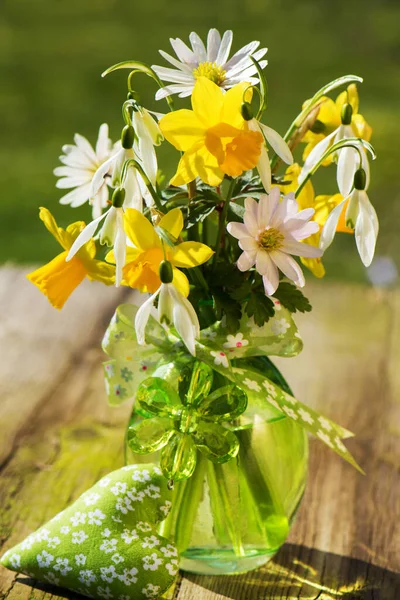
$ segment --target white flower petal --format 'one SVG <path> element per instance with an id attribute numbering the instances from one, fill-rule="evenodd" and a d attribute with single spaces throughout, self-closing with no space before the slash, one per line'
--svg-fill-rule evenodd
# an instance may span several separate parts
<path id="1" fill-rule="evenodd" d="M 76 207 L 80 206 L 89 200 L 91 188 L 91 184 L 89 182 L 72 190 L 61 198 L 60 198 L 59 202 L 64 205 L 71 204 L 71 206 Z"/>
<path id="2" fill-rule="evenodd" d="M 85 137 L 77 133 L 76 135 L 75 133 L 74 140 L 76 145 L 81 151 L 84 154 L 95 164 L 97 164 L 97 157 L 94 150 L 92 146 Z"/>
<path id="3" fill-rule="evenodd" d="M 234 237 L 238 239 L 240 239 L 243 237 L 247 237 L 249 236 L 249 232 L 245 224 L 236 222 L 232 222 L 228 223 L 227 228 L 228 232 Z"/>
<path id="4" fill-rule="evenodd" d="M 102 219 L 106 217 L 108 213 L 107 212 L 102 215 L 88 224 L 78 236 L 75 240 L 70 249 L 66 259 L 67 262 L 73 258 L 80 248 L 92 238 L 98 226 Z"/>
<path id="5" fill-rule="evenodd" d="M 141 345 L 145 345 L 145 332 L 146 326 L 152 310 L 153 304 L 156 298 L 160 292 L 160 288 L 142 304 L 138 310 L 135 319 L 135 329 L 138 343 Z"/>
<path id="6" fill-rule="evenodd" d="M 164 81 L 175 83 L 193 83 L 194 79 L 193 76 L 185 72 L 160 66 L 156 66 L 154 70 L 155 70 L 158 76 Z"/>
<path id="7" fill-rule="evenodd" d="M 273 129 L 261 123 L 259 123 L 262 131 L 268 142 L 273 149 L 280 158 L 286 163 L 290 165 L 293 163 L 293 157 L 291 152 L 287 144 L 280 134 Z"/>
<path id="8" fill-rule="evenodd" d="M 379 224 L 375 209 L 374 208 L 369 200 L 365 191 L 360 191 L 359 206 L 359 214 L 356 222 L 355 233 L 355 237 L 357 248 L 363 264 L 367 267 L 371 264 L 374 256 L 376 241 L 379 229 Z"/>
<path id="9" fill-rule="evenodd" d="M 197 62 L 195 54 L 193 53 L 183 41 L 178 38 L 174 39 L 170 37 L 170 42 L 172 47 L 180 61 L 189 65 L 193 65 L 193 69 L 196 65 L 197 67 Z"/>
<path id="10" fill-rule="evenodd" d="M 76 175 L 72 177 L 66 177 L 59 179 L 56 183 L 56 187 L 60 189 L 67 189 L 85 184 L 90 180 L 85 172 L 81 172 L 77 171 Z"/>
<path id="11" fill-rule="evenodd" d="M 269 255 L 267 255 L 267 260 L 265 260 L 265 273 L 262 277 L 264 288 L 266 295 L 272 295 L 276 290 L 279 284 L 279 273 L 277 267 L 271 259 Z M 268 263 L 268 268 L 266 267 Z"/>
<path id="12" fill-rule="evenodd" d="M 217 56 L 221 43 L 221 37 L 217 29 L 214 28 L 209 30 L 207 40 L 207 62 L 216 62 Z"/>
<path id="13" fill-rule="evenodd" d="M 334 208 L 329 215 L 324 225 L 321 233 L 320 242 L 320 248 L 324 251 L 330 246 L 332 242 L 335 235 L 340 216 L 343 210 L 345 200 L 344 200 Z"/>
<path id="14" fill-rule="evenodd" d="M 126 179 L 125 177 L 124 185 L 125 193 L 124 208 L 134 208 L 139 211 L 143 213 L 143 201 L 142 194 L 137 176 L 136 171 L 132 165 L 127 170 Z"/>
<path id="15" fill-rule="evenodd" d="M 294 239 L 299 240 L 303 240 L 316 233 L 320 230 L 319 224 L 314 221 L 310 221 L 310 222 L 300 225 L 296 228 L 290 229 L 290 234 Z M 287 223 L 285 223 L 285 231 L 289 231 L 287 227 Z"/>
<path id="16" fill-rule="evenodd" d="M 354 182 L 354 175 L 359 166 L 360 161 L 358 153 L 354 148 L 347 147 L 340 150 L 337 165 L 337 181 L 339 190 L 343 197 L 347 198 L 352 190 Z"/>
<path id="17" fill-rule="evenodd" d="M 123 225 L 123 218 L 122 209 L 119 209 L 117 216 L 117 231 L 114 244 L 114 253 L 116 264 L 116 287 L 119 287 L 122 281 L 123 275 L 122 270 L 125 265 L 126 257 L 126 236 Z"/>
<path id="18" fill-rule="evenodd" d="M 177 68 L 182 71 L 186 73 L 191 74 L 193 69 L 189 66 L 179 61 L 166 52 L 162 50 L 159 50 L 159 52 L 164 59 Z M 160 68 L 156 65 L 154 65 L 152 67 L 155 71 L 157 67 L 158 68 Z"/>
<path id="19" fill-rule="evenodd" d="M 109 194 L 108 187 L 105 185 L 100 188 L 98 193 L 92 198 L 92 219 L 98 218 L 102 213 L 104 208 L 106 208 L 108 204 Z"/>
<path id="20" fill-rule="evenodd" d="M 292 257 L 285 253 L 278 250 L 270 253 L 270 257 L 276 265 L 284 274 L 287 277 L 296 283 L 299 287 L 303 287 L 305 283 L 303 272 L 298 264 Z"/>
<path id="21" fill-rule="evenodd" d="M 257 70 L 249 55 L 242 59 L 239 63 L 227 69 L 227 74 L 230 77 L 235 77 L 241 73 L 245 74 L 246 76 L 250 76 L 253 74 L 257 74 Z M 261 69 L 264 69 L 269 62 L 266 60 L 262 61 L 263 56 L 268 52 L 267 48 L 263 48 L 255 52 L 251 55 L 259 62 Z"/>
<path id="22" fill-rule="evenodd" d="M 253 41 L 248 44 L 235 53 L 228 62 L 220 63 L 218 59 L 221 57 L 218 57 L 217 62 L 218 64 L 222 64 L 225 70 L 232 69 L 234 66 L 237 67 L 240 65 L 241 61 L 246 61 L 251 54 L 257 49 L 260 43 L 259 41 Z M 232 32 L 225 32 L 224 36 L 229 33 L 230 33 L 232 37 Z M 226 55 L 226 59 L 230 51 Z"/>
<path id="23" fill-rule="evenodd" d="M 245 198 L 245 205 L 244 222 L 249 232 L 252 236 L 256 236 L 258 232 L 258 223 L 257 219 L 258 213 L 258 206 L 256 201 L 250 197 Z"/>
<path id="24" fill-rule="evenodd" d="M 155 99 L 160 100 L 169 96 L 176 93 L 180 94 L 183 93 L 190 95 L 192 91 L 194 84 L 194 78 L 192 83 L 187 85 L 181 85 L 177 84 L 164 87 L 160 89 L 156 92 Z"/>
<path id="25" fill-rule="evenodd" d="M 253 252 L 257 252 L 258 248 L 259 248 L 258 244 L 254 238 L 255 237 L 242 237 L 239 242 L 239 246 L 243 251 L 252 253 Z"/>
<path id="26" fill-rule="evenodd" d="M 204 44 L 199 36 L 194 32 L 190 32 L 189 39 L 191 43 L 193 51 L 199 63 L 207 61 L 207 53 Z"/>
<path id="27" fill-rule="evenodd" d="M 260 156 L 257 165 L 257 170 L 259 174 L 262 183 L 266 192 L 269 193 L 271 188 L 271 170 L 269 157 L 268 152 L 266 148 L 265 143 L 263 143 L 261 149 Z"/>
<path id="28" fill-rule="evenodd" d="M 266 228 L 270 223 L 271 218 L 275 211 L 278 206 L 280 199 L 280 191 L 278 187 L 274 187 L 269 194 L 270 195 L 265 194 L 261 195 L 258 206 L 258 226 L 261 230 Z"/>
<path id="29" fill-rule="evenodd" d="M 238 269 L 243 272 L 249 270 L 255 264 L 256 260 L 256 252 L 251 253 L 243 252 L 240 256 L 236 264 Z"/>
<path id="30" fill-rule="evenodd" d="M 310 153 L 307 158 L 298 179 L 299 186 L 303 182 L 305 178 L 315 164 L 320 160 L 322 156 L 329 147 L 334 141 L 337 134 L 338 130 L 336 130 L 327 136 L 316 145 Z"/>
<path id="31" fill-rule="evenodd" d="M 114 154 L 97 169 L 93 177 L 92 181 L 91 192 L 91 196 L 97 194 L 101 186 L 105 184 L 105 180 L 104 178 L 109 172 L 110 168 L 114 163 L 118 154 Z"/>
<path id="32" fill-rule="evenodd" d="M 232 43 L 233 37 L 233 33 L 230 29 L 224 32 L 215 62 L 219 65 L 223 66 L 225 69 L 225 64 L 228 58 L 230 51 Z"/>
<path id="33" fill-rule="evenodd" d="M 283 251 L 292 255 L 311 258 L 316 258 L 322 256 L 322 251 L 320 248 L 288 238 L 286 238 L 283 243 L 282 250 Z"/>
<path id="34" fill-rule="evenodd" d="M 100 126 L 96 147 L 96 153 L 98 161 L 101 162 L 105 161 L 109 155 L 111 147 L 111 141 L 109 138 L 109 131 L 108 124 L 104 123 Z"/>

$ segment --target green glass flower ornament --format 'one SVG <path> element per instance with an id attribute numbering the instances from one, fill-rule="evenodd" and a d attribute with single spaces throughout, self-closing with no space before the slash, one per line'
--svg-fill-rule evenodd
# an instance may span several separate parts
<path id="1" fill-rule="evenodd" d="M 243 390 L 234 384 L 222 386 L 210 393 L 213 382 L 213 370 L 207 364 L 195 361 L 188 387 L 180 396 L 170 384 L 158 377 L 149 377 L 139 385 L 136 397 L 136 411 L 143 419 L 128 426 L 127 442 L 133 452 L 145 454 L 161 450 L 160 465 L 165 477 L 172 480 L 182 480 L 191 477 L 195 469 L 198 450 L 212 462 L 223 463 L 235 457 L 239 449 L 239 443 L 235 434 L 223 424 L 235 419 L 244 412 L 247 406 L 247 396 Z"/>

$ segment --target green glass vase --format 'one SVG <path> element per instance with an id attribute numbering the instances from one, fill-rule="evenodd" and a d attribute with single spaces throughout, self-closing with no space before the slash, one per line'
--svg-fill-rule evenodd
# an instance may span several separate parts
<path id="1" fill-rule="evenodd" d="M 137 399 L 128 425 L 126 439 L 126 463 L 153 463 L 162 467 L 165 473 L 165 462 L 174 450 L 180 435 L 187 438 L 187 442 L 179 444 L 182 451 L 174 456 L 185 479 L 171 477 L 173 492 L 172 506 L 168 518 L 161 524 L 160 533 L 174 541 L 180 553 L 180 568 L 186 571 L 202 574 L 231 574 L 245 572 L 256 568 L 269 561 L 286 540 L 305 488 L 308 458 L 308 441 L 304 429 L 268 403 L 260 392 L 259 396 L 253 394 L 244 411 L 223 424 L 222 432 L 229 430 L 227 436 L 235 436 L 236 446 L 233 450 L 218 429 L 205 443 L 215 447 L 215 452 L 226 453 L 219 463 L 215 461 L 214 454 L 200 445 L 198 431 L 202 425 L 197 413 L 188 420 L 187 407 L 176 408 L 179 398 L 169 406 L 176 433 L 164 433 L 163 450 L 138 452 L 138 431 L 149 433 L 161 439 L 160 431 L 154 431 L 166 418 L 163 412 L 151 421 L 147 411 L 148 405 Z M 236 359 L 235 364 L 262 374 L 291 394 L 290 388 L 279 371 L 267 357 Z M 194 364 L 165 364 L 156 375 L 163 389 L 165 381 L 174 386 L 178 395 Z M 197 410 L 201 417 L 211 404 L 210 400 L 216 396 L 220 412 L 225 404 L 230 402 L 230 397 L 221 397 L 217 390 L 225 390 L 224 383 L 219 375 L 209 387 L 211 394 L 204 402 L 206 408 Z M 151 402 L 159 408 L 160 395 L 155 394 Z M 182 433 L 182 420 L 190 423 Z M 201 451 L 196 451 L 191 435 Z M 240 402 L 235 394 L 233 398 L 237 406 Z M 203 386 L 207 386 L 205 371 Z"/>

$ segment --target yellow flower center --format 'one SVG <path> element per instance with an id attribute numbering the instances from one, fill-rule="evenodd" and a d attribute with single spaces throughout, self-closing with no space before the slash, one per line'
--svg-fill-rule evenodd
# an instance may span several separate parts
<path id="1" fill-rule="evenodd" d="M 279 249 L 282 247 L 284 239 L 284 235 L 278 230 L 274 228 L 269 228 L 262 232 L 257 236 L 257 241 L 260 248 L 269 252 L 271 252 Z"/>
<path id="2" fill-rule="evenodd" d="M 221 86 L 224 82 L 226 78 L 226 71 L 220 66 L 219 66 L 214 62 L 205 62 L 200 64 L 197 68 L 193 70 L 193 74 L 196 80 L 200 77 L 205 77 L 215 83 L 216 85 Z"/>

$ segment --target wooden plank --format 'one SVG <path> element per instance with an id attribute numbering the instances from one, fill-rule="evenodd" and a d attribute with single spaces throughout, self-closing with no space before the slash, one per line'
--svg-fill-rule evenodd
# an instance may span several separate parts
<path id="1" fill-rule="evenodd" d="M 397 576 L 390 572 L 400 570 L 398 534 L 399 460 L 399 436 L 398 423 L 400 379 L 397 367 L 400 351 L 395 332 L 399 320 L 400 296 L 397 292 L 379 303 L 362 288 L 340 285 L 319 285 L 308 288 L 316 311 L 297 320 L 306 343 L 303 355 L 279 363 L 298 397 L 357 433 L 357 440 L 350 442 L 352 452 L 368 472 L 367 478 L 358 474 L 318 442 L 312 442 L 309 485 L 290 539 L 293 545 L 286 545 L 270 565 L 243 576 L 219 578 L 186 576 L 178 583 L 175 595 L 179 600 L 229 598 L 336 598 L 355 590 L 356 585 L 382 590 L 382 595 L 360 596 L 387 599 L 400 597 L 390 595 L 397 584 Z M 0 330 L 3 341 L 0 380 L 0 391 L 13 396 L 20 410 L 9 400 L 0 409 L 7 439 L 0 441 L 0 448 L 7 459 L 0 470 L 0 540 L 4 551 L 66 506 L 104 473 L 121 465 L 123 431 L 130 406 L 112 409 L 106 405 L 100 364 L 103 357 L 98 343 L 121 292 L 98 287 L 93 295 L 91 287 L 80 289 L 61 315 L 45 303 L 33 287 L 25 286 L 22 274 L 9 269 L 0 271 L 0 305 L 8 321 Z M 65 597 L 61 590 L 47 586 L 21 585 L 22 578 L 1 568 L 0 595 L 9 599 Z M 4 349 L 4 341 L 13 348 L 9 356 Z"/>

